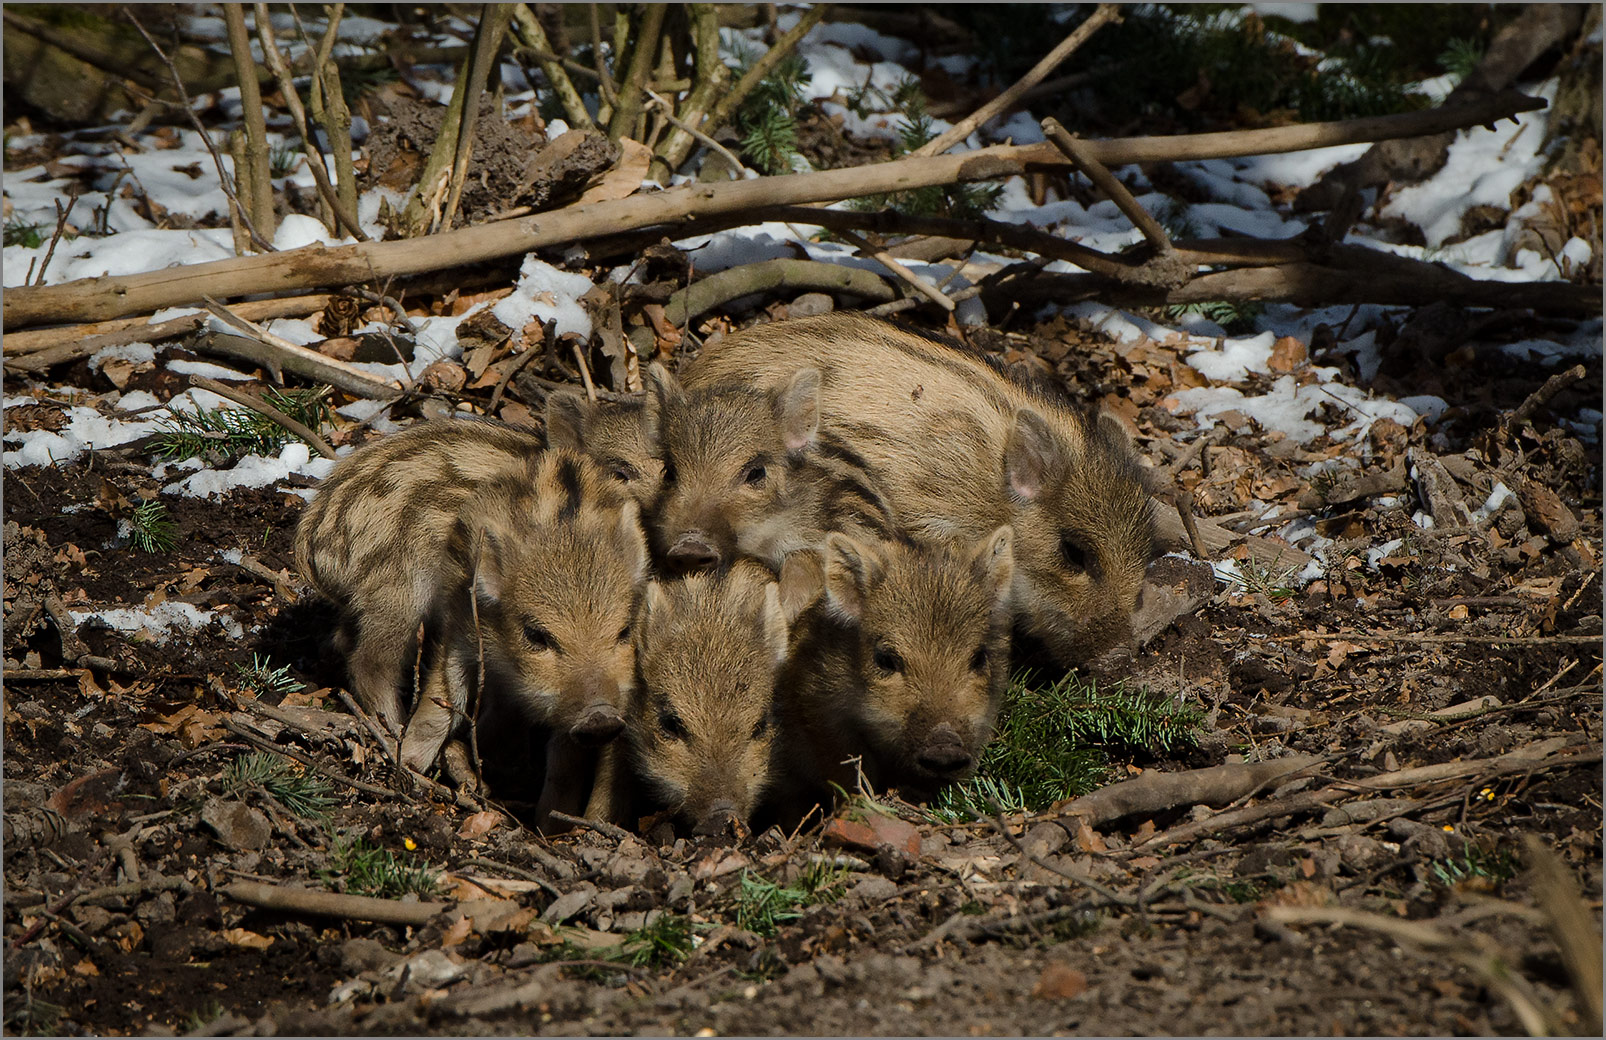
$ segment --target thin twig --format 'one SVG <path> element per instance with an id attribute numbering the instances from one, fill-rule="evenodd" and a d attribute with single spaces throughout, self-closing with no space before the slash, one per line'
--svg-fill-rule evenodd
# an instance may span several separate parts
<path id="1" fill-rule="evenodd" d="M 593 383 L 586 360 L 579 344 L 575 343 L 571 345 L 589 402 L 595 403 L 598 399 L 598 392 Z"/>
<path id="2" fill-rule="evenodd" d="M 191 102 L 176 66 L 134 15 L 130 6 L 124 3 L 122 10 L 125 16 L 152 48 L 167 68 L 184 110 L 195 131 L 199 134 L 214 163 L 221 187 L 234 210 L 239 216 L 256 248 L 264 252 L 273 252 L 273 246 L 264 239 L 251 222 L 227 175 L 219 153 L 210 135 L 195 113 Z"/>
<path id="3" fill-rule="evenodd" d="M 748 169 L 734 153 L 707 134 L 673 115 L 673 105 L 666 99 L 650 88 L 643 88 L 653 104 L 670 124 L 688 134 L 724 158 L 729 165 L 732 179 L 741 179 L 747 176 Z"/>
<path id="4" fill-rule="evenodd" d="M 1074 137 L 1055 119 L 1050 117 L 1043 120 L 1041 125 L 1045 134 L 1077 168 L 1124 213 L 1155 250 L 1163 254 L 1172 251 L 1172 244 L 1165 230 L 1137 201 L 1125 185 L 1094 157 L 1084 143 Z"/>
<path id="5" fill-rule="evenodd" d="M 1042 81 L 1106 23 L 1119 20 L 1119 3 L 1102 3 L 1088 18 L 1016 83 L 981 108 L 917 150 L 914 155 L 939 155 L 965 140 L 970 133 L 1010 107 L 1028 90 Z"/>
<path id="6" fill-rule="evenodd" d="M 370 714 L 365 711 L 345 689 L 336 689 L 337 696 L 345 707 L 360 721 L 377 742 L 392 764 L 394 771 L 402 778 L 404 783 L 411 783 L 412 775 L 411 771 L 403 768 L 398 756 L 395 740 L 389 738 Z"/>
<path id="7" fill-rule="evenodd" d="M 304 424 L 285 414 L 255 395 L 229 386 L 213 379 L 197 375 L 191 375 L 189 380 L 192 385 L 206 390 L 237 403 L 271 420 L 304 441 L 323 457 L 329 459 L 337 459 L 335 451 L 320 435 Z"/>
<path id="8" fill-rule="evenodd" d="M 56 226 L 33 283 L 38 286 L 43 284 L 47 268 L 65 231 L 68 218 L 79 196 L 71 195 L 68 199 L 68 203 L 64 210 L 59 199 L 52 199 L 57 216 Z M 108 200 L 113 196 L 108 191 Z"/>
<path id="9" fill-rule="evenodd" d="M 866 255 L 876 260 L 926 298 L 937 304 L 946 311 L 952 313 L 957 305 L 946 295 L 927 279 L 908 268 L 884 249 L 875 246 L 859 234 L 841 229 L 838 234 Z"/>
<path id="10" fill-rule="evenodd" d="M 545 878 L 524 869 L 496 861 L 483 858 L 470 858 L 463 862 L 463 866 L 475 866 L 500 871 L 520 879 L 528 881 L 538 885 L 544 890 L 555 897 L 562 895 L 562 891 Z"/>
<path id="11" fill-rule="evenodd" d="M 575 816 L 555 810 L 550 810 L 549 817 L 558 822 L 589 830 L 619 842 L 624 842 L 632 839 L 632 835 L 623 829 L 610 823 Z"/>

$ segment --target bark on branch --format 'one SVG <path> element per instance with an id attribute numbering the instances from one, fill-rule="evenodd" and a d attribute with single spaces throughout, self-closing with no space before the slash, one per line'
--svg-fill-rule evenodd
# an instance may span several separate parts
<path id="1" fill-rule="evenodd" d="M 13 289 L 4 296 L 3 327 L 8 330 L 49 322 L 101 320 L 194 303 L 203 293 L 217 298 L 345 285 L 481 262 L 643 227 L 742 212 L 773 205 L 831 201 L 942 184 L 999 178 L 1043 168 L 1062 168 L 1069 162 L 1052 143 L 1027 146 L 1002 146 L 959 154 L 905 159 L 882 164 L 713 185 L 693 185 L 443 233 L 423 239 L 311 247 L 173 268 L 136 275 L 83 279 L 52 286 Z M 1484 123 L 1543 107 L 1544 100 L 1508 94 L 1462 108 L 1261 130 L 1085 142 L 1090 156 L 1107 167 L 1155 160 L 1265 154 L 1416 135 Z"/>

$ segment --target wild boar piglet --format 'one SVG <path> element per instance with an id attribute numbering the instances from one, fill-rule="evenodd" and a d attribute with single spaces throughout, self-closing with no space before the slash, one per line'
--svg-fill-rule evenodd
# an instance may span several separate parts
<path id="1" fill-rule="evenodd" d="M 558 389 L 548 396 L 544 413 L 547 443 L 551 447 L 568 449 L 586 454 L 609 476 L 623 485 L 644 511 L 652 507 L 661 486 L 662 468 L 647 438 L 645 399 L 627 398 L 617 401 L 590 402 L 582 392 Z"/>
<path id="2" fill-rule="evenodd" d="M 623 709 L 635 681 L 632 619 L 647 583 L 648 555 L 635 501 L 587 459 L 568 451 L 552 450 L 532 462 L 525 474 L 484 484 L 452 525 L 445 556 L 450 564 L 430 613 L 424 689 L 402 740 L 402 761 L 413 769 L 428 769 L 449 739 L 463 739 L 470 714 L 476 718 L 481 741 L 516 747 L 518 735 L 532 730 L 548 736 L 541 812 L 554 807 L 578 813 L 585 806 L 595 748 L 616 737 L 624 728 Z"/>
<path id="3" fill-rule="evenodd" d="M 649 368 L 646 419 L 647 436 L 662 466 L 662 486 L 652 512 L 651 537 L 656 557 L 670 574 L 723 569 L 741 558 L 759 561 L 777 572 L 788 552 L 815 545 L 829 530 L 879 531 L 889 522 L 887 502 L 850 453 L 841 453 L 818 436 L 818 372 L 805 368 L 771 390 L 725 385 L 686 392 L 662 364 Z"/>
<path id="4" fill-rule="evenodd" d="M 417 634 L 451 568 L 446 545 L 461 512 L 486 483 L 520 479 L 544 450 L 544 441 L 534 430 L 487 421 L 455 420 L 424 422 L 366 445 L 338 463 L 298 521 L 295 543 L 296 564 L 307 581 L 339 607 L 353 693 L 364 708 L 397 729 L 407 719 L 401 694 L 413 687 L 409 677 L 417 655 Z"/>
<path id="5" fill-rule="evenodd" d="M 635 642 L 639 677 L 628 709 L 626 735 L 604 752 L 605 765 L 588 812 L 595 817 L 633 825 L 641 815 L 667 810 L 697 834 L 721 834 L 738 822 L 745 826 L 772 780 L 771 761 L 776 739 L 775 674 L 787 655 L 789 631 L 778 586 L 765 568 L 740 560 L 721 576 L 706 572 L 649 585 L 637 619 Z"/>
<path id="6" fill-rule="evenodd" d="M 820 553 L 800 553 L 788 560 L 781 584 L 793 586 L 793 571 L 814 569 L 823 592 L 798 620 L 790 658 L 781 681 L 782 729 L 787 735 L 780 775 L 786 780 L 777 800 L 783 816 L 794 816 L 829 793 L 831 783 L 852 791 L 860 773 L 874 789 L 897 788 L 917 800 L 970 773 L 991 736 L 1009 673 L 1014 538 L 1006 525 L 978 541 L 858 541 L 842 534 L 829 534 Z"/>

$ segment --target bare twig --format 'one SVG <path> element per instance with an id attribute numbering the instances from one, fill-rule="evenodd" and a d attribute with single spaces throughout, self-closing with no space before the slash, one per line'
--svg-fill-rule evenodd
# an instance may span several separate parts
<path id="1" fill-rule="evenodd" d="M 291 73 L 278 49 L 266 3 L 258 2 L 253 5 L 256 23 L 265 61 L 273 74 L 303 142 L 305 156 L 319 193 L 329 207 L 337 224 L 361 243 L 370 239 L 357 222 L 355 213 L 346 213 L 329 181 L 322 154 L 309 127 L 307 115 L 295 87 Z"/>
<path id="2" fill-rule="evenodd" d="M 524 869 L 500 862 L 482 858 L 472 858 L 464 861 L 464 866 L 470 866 L 496 870 L 536 884 L 544 890 L 555 897 L 562 894 L 561 890 L 545 878 Z"/>
<path id="3" fill-rule="evenodd" d="M 644 88 L 647 95 L 653 104 L 670 124 L 717 153 L 729 163 L 733 180 L 745 177 L 747 169 L 737 156 L 719 142 L 702 131 L 675 116 L 672 103 L 651 89 Z"/>
<path id="4" fill-rule="evenodd" d="M 122 9 L 125 16 L 152 48 L 166 67 L 185 113 L 195 131 L 199 134 L 213 161 L 222 189 L 247 230 L 253 244 L 260 250 L 272 251 L 272 246 L 253 225 L 231 183 L 212 138 L 195 113 L 193 106 L 176 66 L 167 54 L 156 42 L 134 15 L 130 6 L 124 3 Z"/>
<path id="5" fill-rule="evenodd" d="M 876 260 L 923 296 L 948 312 L 952 313 L 957 305 L 946 295 L 927 279 L 911 270 L 884 249 L 875 246 L 862 236 L 850 231 L 839 230 L 838 234 L 864 254 Z"/>
<path id="6" fill-rule="evenodd" d="M 1563 390 L 1582 379 L 1586 375 L 1585 365 L 1576 365 L 1571 368 L 1553 375 L 1547 379 L 1545 383 L 1526 398 L 1507 418 L 1503 424 L 1508 435 L 1519 427 L 1550 400 Z"/>
<path id="7" fill-rule="evenodd" d="M 577 343 L 572 345 L 573 354 L 580 373 L 589 402 L 595 403 L 598 399 L 597 390 L 592 380 L 581 346 Z"/>
<path id="8" fill-rule="evenodd" d="M 592 56 L 599 85 L 599 93 L 603 104 L 598 117 L 605 122 L 618 101 L 614 80 L 607 67 L 603 54 L 603 44 L 600 25 L 598 3 L 592 2 L 587 5 L 592 45 Z"/>
<path id="9" fill-rule="evenodd" d="M 1028 90 L 1040 83 L 1106 23 L 1119 20 L 1119 4 L 1102 2 L 1095 11 L 1020 80 L 981 108 L 914 152 L 920 156 L 939 155 L 965 140 L 971 132 L 1010 107 Z"/>
<path id="10" fill-rule="evenodd" d="M 47 268 L 66 229 L 68 218 L 77 201 L 78 195 L 71 195 L 68 199 L 67 207 L 63 208 L 59 199 L 52 199 L 57 217 L 55 228 L 45 254 L 40 264 L 33 285 L 43 285 Z"/>
<path id="11" fill-rule="evenodd" d="M 338 457 L 333 449 L 320 435 L 304 424 L 294 419 L 255 395 L 229 386 L 216 380 L 197 375 L 191 375 L 189 383 L 237 403 L 268 418 L 304 441 L 324 458 L 333 459 Z"/>
<path id="12" fill-rule="evenodd" d="M 312 373 L 311 377 L 361 396 L 387 400 L 401 395 L 402 387 L 394 381 L 374 377 L 361 370 L 315 351 L 293 344 L 238 316 L 209 296 L 204 296 L 203 300 L 209 312 L 245 337 L 266 349 L 273 365 L 301 373 Z M 207 350 L 207 344 L 199 344 L 198 349 Z"/>
<path id="13" fill-rule="evenodd" d="M 610 823 L 575 816 L 552 809 L 548 815 L 555 821 L 584 829 L 587 829 L 618 842 L 632 841 L 632 834 Z"/>

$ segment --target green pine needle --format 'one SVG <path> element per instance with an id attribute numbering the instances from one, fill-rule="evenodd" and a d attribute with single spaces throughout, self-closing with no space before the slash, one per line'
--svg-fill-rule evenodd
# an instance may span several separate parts
<path id="1" fill-rule="evenodd" d="M 152 443 L 152 449 L 158 458 L 169 461 L 195 457 L 237 459 L 246 455 L 272 456 L 296 436 L 271 420 L 246 408 L 229 408 L 185 410 L 169 406 L 170 415 L 161 419 L 161 428 Z M 286 415 L 319 432 L 331 419 L 326 400 L 330 387 L 290 390 L 268 387 L 264 395 L 266 402 Z"/>
<path id="2" fill-rule="evenodd" d="M 986 747 L 976 776 L 944 790 L 928 811 L 938 819 L 947 822 L 989 816 L 995 805 L 1007 813 L 1041 810 L 1061 800 L 1084 794 L 1109 781 L 1108 751 L 1167 752 L 1194 745 L 1201 716 L 1197 710 L 1142 689 L 1133 690 L 1120 683 L 1102 687 L 1073 673 L 1048 686 L 1034 686 L 1029 672 L 1012 679 L 994 741 Z"/>
<path id="3" fill-rule="evenodd" d="M 222 778 L 223 787 L 228 794 L 239 796 L 258 788 L 264 790 L 297 817 L 312 819 L 324 819 L 336 804 L 332 787 L 324 779 L 281 756 L 270 752 L 256 752 L 236 759 L 225 771 Z"/>
<path id="4" fill-rule="evenodd" d="M 171 519 L 164 503 L 153 498 L 143 503 L 135 509 L 130 520 L 129 537 L 133 544 L 142 551 L 149 553 L 170 552 L 177 544 L 177 523 Z"/>

